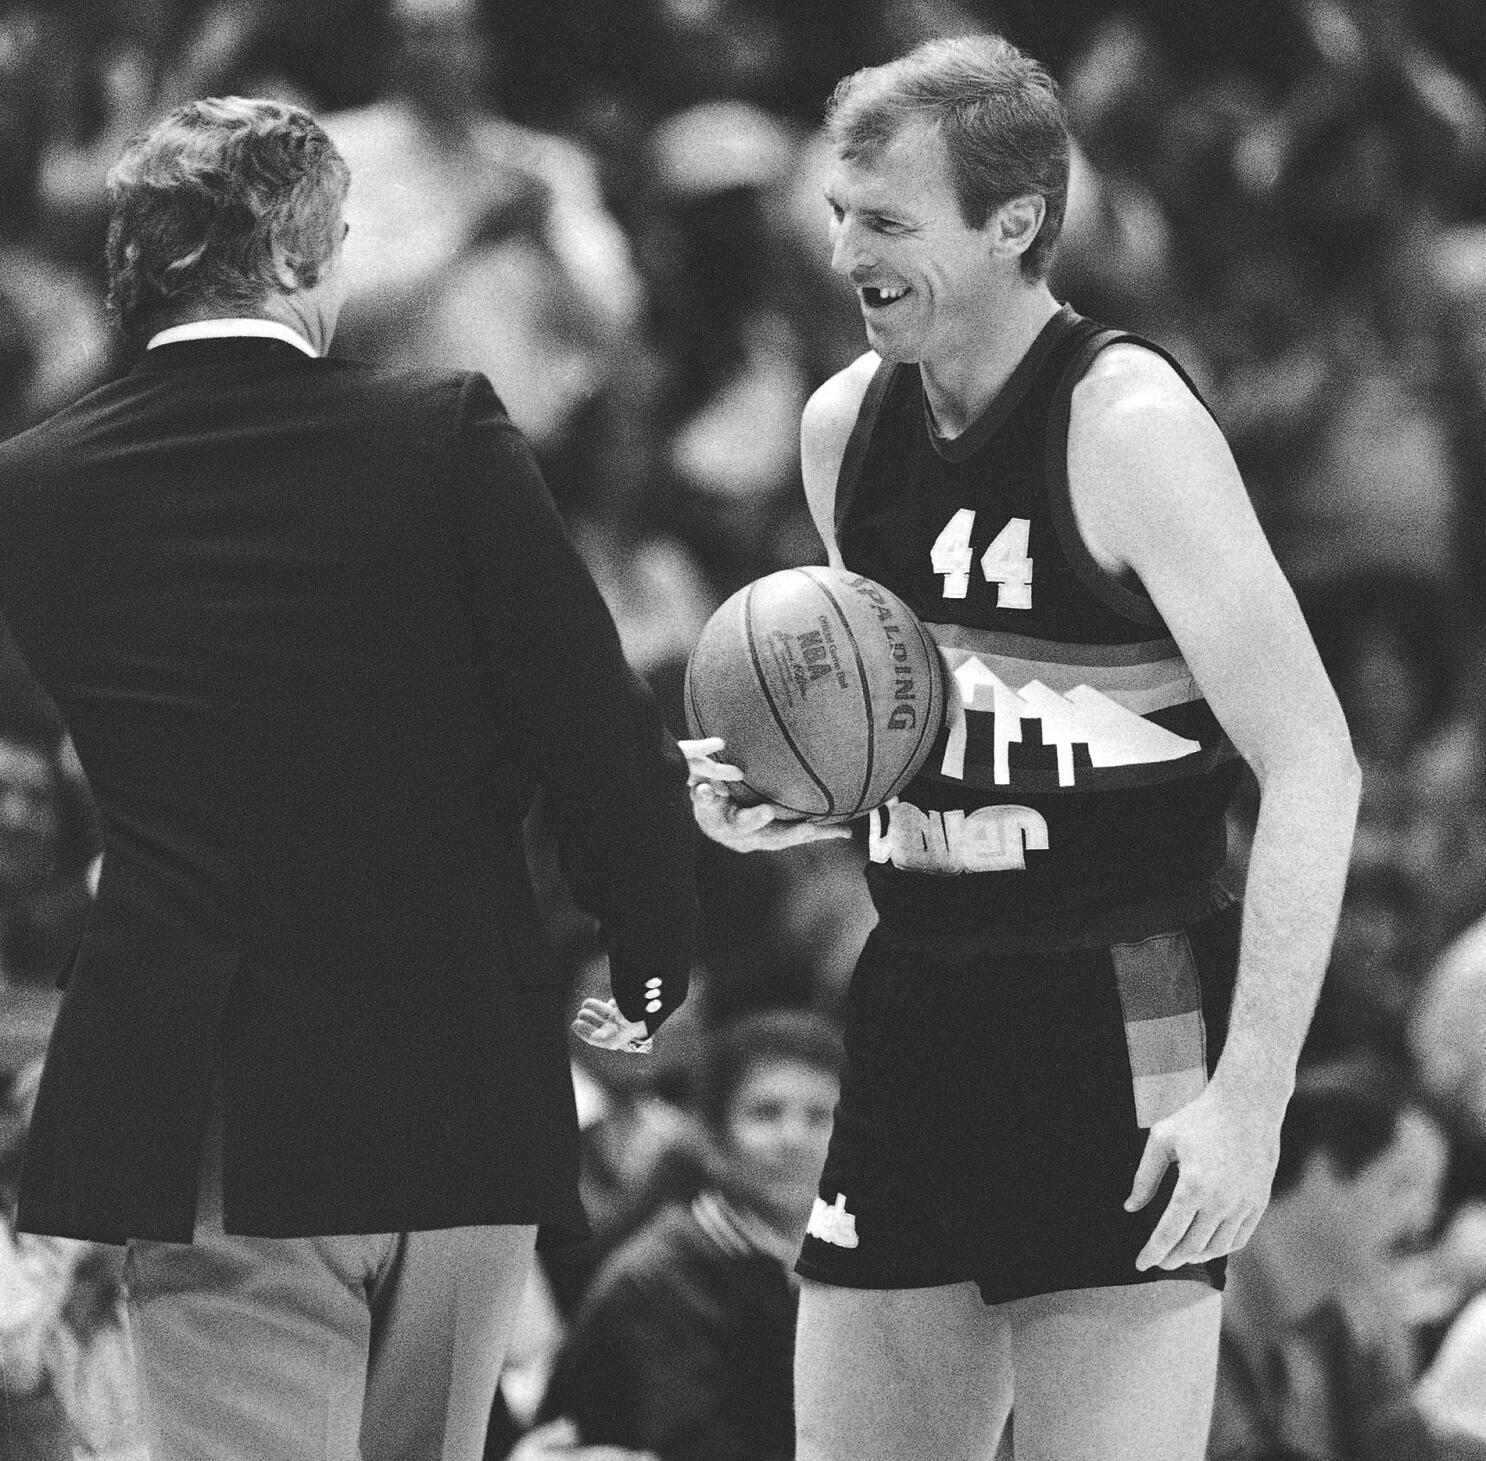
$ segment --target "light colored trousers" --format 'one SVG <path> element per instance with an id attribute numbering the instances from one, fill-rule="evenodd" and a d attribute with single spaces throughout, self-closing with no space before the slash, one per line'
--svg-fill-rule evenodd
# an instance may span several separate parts
<path id="1" fill-rule="evenodd" d="M 125 1260 L 128 1312 L 152 1461 L 479 1461 L 507 1341 L 530 1267 L 535 1227 L 485 1226 L 404 1233 L 276 1239 L 227 1235 L 222 1228 L 220 1133 L 215 1125 L 204 1150 L 200 1204 L 192 1244 L 131 1241 Z"/>

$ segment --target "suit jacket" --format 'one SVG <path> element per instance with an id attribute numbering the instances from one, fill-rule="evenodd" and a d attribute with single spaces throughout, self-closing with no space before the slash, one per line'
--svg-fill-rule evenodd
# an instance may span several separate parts
<path id="1" fill-rule="evenodd" d="M 229 1231 L 279 1236 L 538 1221 L 581 1227 L 563 976 L 543 938 L 524 857 L 522 823 L 540 787 L 577 901 L 599 919 L 621 1008 L 655 1027 L 683 997 L 695 913 L 684 767 L 647 690 L 624 662 L 608 611 L 565 534 L 528 449 L 483 376 L 315 360 L 276 340 L 237 339 L 177 343 L 147 353 L 131 373 L 0 447 L 0 604 L 26 662 L 64 714 L 100 810 L 105 851 L 101 882 L 50 1045 L 24 1171 L 19 1222 L 30 1230 L 106 1240 L 191 1237 L 198 1154 L 214 1087 L 225 1107 L 225 1215 Z"/>

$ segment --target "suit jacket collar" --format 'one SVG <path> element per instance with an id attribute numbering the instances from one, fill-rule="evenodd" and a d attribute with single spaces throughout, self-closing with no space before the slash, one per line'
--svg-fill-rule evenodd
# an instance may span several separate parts
<path id="1" fill-rule="evenodd" d="M 132 373 L 139 374 L 227 365 L 249 365 L 256 362 L 279 369 L 286 367 L 314 368 L 322 361 L 308 356 L 288 342 L 269 337 L 228 336 L 175 342 L 144 351 L 134 365 Z"/>

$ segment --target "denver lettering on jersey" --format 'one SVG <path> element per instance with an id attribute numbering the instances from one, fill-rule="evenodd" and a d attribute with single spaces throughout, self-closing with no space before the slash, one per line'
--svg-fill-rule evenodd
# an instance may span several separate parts
<path id="1" fill-rule="evenodd" d="M 972 810 L 926 811 L 895 798 L 872 813 L 869 825 L 869 854 L 874 863 L 890 863 L 899 869 L 945 875 L 972 872 L 1024 871 L 1026 850 L 1048 850 L 1048 828 L 1045 819 L 1034 809 L 1017 805 L 986 806 Z"/>
<path id="2" fill-rule="evenodd" d="M 1141 785 L 1201 773 L 1236 755 L 1171 638 L 1121 645 L 1072 645 L 956 625 L 927 625 L 941 650 L 954 688 L 937 766 L 940 776 L 979 787 L 1041 792 L 1102 790 Z"/>

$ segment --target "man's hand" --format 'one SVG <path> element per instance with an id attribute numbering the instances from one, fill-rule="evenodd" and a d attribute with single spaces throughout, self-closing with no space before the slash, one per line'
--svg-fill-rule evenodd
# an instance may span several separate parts
<path id="1" fill-rule="evenodd" d="M 1152 1127 L 1126 1205 L 1127 1211 L 1137 1211 L 1152 1199 L 1169 1163 L 1176 1162 L 1179 1175 L 1170 1201 L 1135 1263 L 1140 1270 L 1158 1267 L 1170 1270 L 1239 1251 L 1247 1242 L 1267 1206 L 1279 1149 L 1279 1121 L 1267 1106 L 1235 1100 L 1211 1081 L 1199 1097 Z"/>
<path id="2" fill-rule="evenodd" d="M 643 1054 L 652 1050 L 653 1039 L 645 1022 L 633 1022 L 624 1017 L 614 999 L 585 998 L 572 1024 L 573 1031 L 587 1043 L 597 1048 Z"/>
<path id="3" fill-rule="evenodd" d="M 784 809 L 768 803 L 746 807 L 731 795 L 728 783 L 741 783 L 745 776 L 740 768 L 714 759 L 726 744 L 720 737 L 678 741 L 678 745 L 687 759 L 694 815 L 699 827 L 711 839 L 737 852 L 781 849 L 812 841 L 850 838 L 849 826 L 825 825 L 799 819 Z"/>

